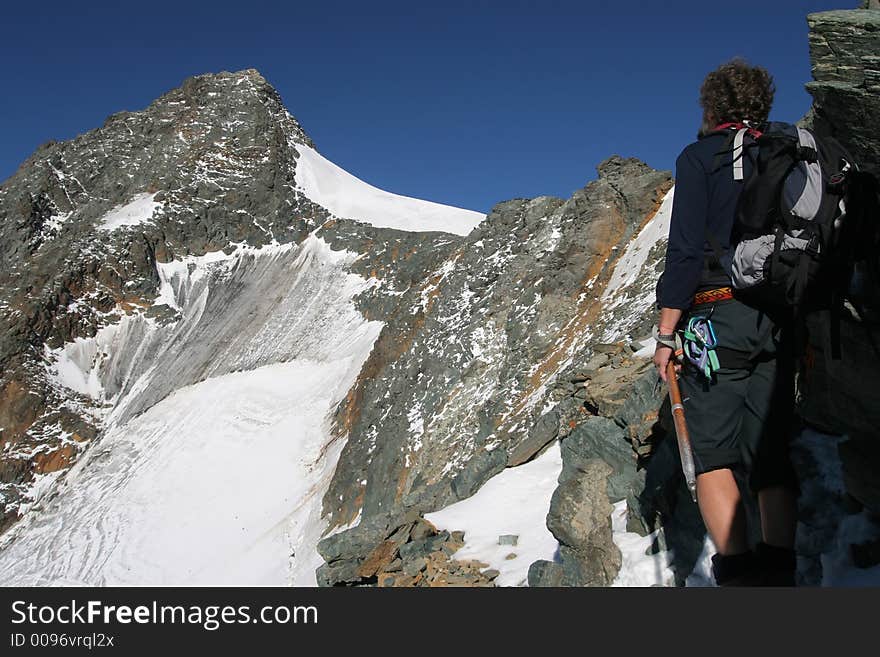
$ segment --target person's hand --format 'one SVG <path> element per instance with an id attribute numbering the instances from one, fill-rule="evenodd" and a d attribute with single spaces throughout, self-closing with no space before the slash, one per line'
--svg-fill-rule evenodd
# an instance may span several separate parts
<path id="1" fill-rule="evenodd" d="M 658 370 L 658 374 L 663 381 L 667 383 L 667 369 L 669 360 L 673 357 L 673 349 L 670 347 L 657 342 L 653 361 Z M 680 364 L 676 363 L 674 371 L 679 372 L 681 368 Z"/>

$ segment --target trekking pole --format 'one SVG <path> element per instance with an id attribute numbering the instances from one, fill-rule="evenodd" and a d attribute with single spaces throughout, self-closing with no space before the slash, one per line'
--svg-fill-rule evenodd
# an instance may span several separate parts
<path id="1" fill-rule="evenodd" d="M 693 501 L 697 502 L 695 471 L 693 456 L 684 413 L 679 386 L 677 382 L 674 360 L 670 360 L 667 365 L 667 379 L 669 387 L 672 411 L 683 473 Z"/>

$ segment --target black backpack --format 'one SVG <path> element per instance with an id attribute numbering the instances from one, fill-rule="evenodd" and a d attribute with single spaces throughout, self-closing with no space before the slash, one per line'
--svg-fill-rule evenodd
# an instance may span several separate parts
<path id="1" fill-rule="evenodd" d="M 760 134 L 745 127 L 732 133 L 722 154 L 733 152 L 733 177 L 744 181 L 737 206 L 730 251 L 722 256 L 716 239 L 709 237 L 736 290 L 772 317 L 790 317 L 795 320 L 796 332 L 802 333 L 804 313 L 815 310 L 828 310 L 832 319 L 837 323 L 847 299 L 855 300 L 852 285 L 857 263 L 864 263 L 863 270 L 875 275 L 880 238 L 876 178 L 859 170 L 852 157 L 836 140 L 790 124 L 776 122 L 765 125 Z M 832 355 L 839 358 L 838 326 L 832 326 Z M 752 160 L 751 174 L 745 177 L 741 157 Z"/>

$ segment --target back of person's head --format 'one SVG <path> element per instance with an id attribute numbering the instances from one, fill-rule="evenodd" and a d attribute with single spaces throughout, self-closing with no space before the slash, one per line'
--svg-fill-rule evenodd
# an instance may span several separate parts
<path id="1" fill-rule="evenodd" d="M 753 126 L 757 126 L 767 121 L 775 92 L 773 78 L 765 68 L 758 66 L 752 66 L 742 59 L 736 58 L 711 71 L 705 78 L 700 89 L 700 104 L 703 109 L 703 123 L 700 134 L 704 134 L 715 126 L 724 123 L 747 123 Z"/>

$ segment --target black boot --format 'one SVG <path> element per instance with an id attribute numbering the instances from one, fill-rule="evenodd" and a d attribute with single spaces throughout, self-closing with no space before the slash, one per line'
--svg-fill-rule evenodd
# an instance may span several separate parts
<path id="1" fill-rule="evenodd" d="M 753 552 L 749 551 L 734 555 L 727 555 L 715 554 L 712 558 L 712 571 L 717 585 L 721 587 L 734 586 L 753 586 L 759 584 L 760 577 L 759 564 Z"/>
<path id="2" fill-rule="evenodd" d="M 762 576 L 761 586 L 795 586 L 795 577 L 797 565 L 795 550 L 774 546 L 761 542 L 756 545 L 756 557 Z"/>

